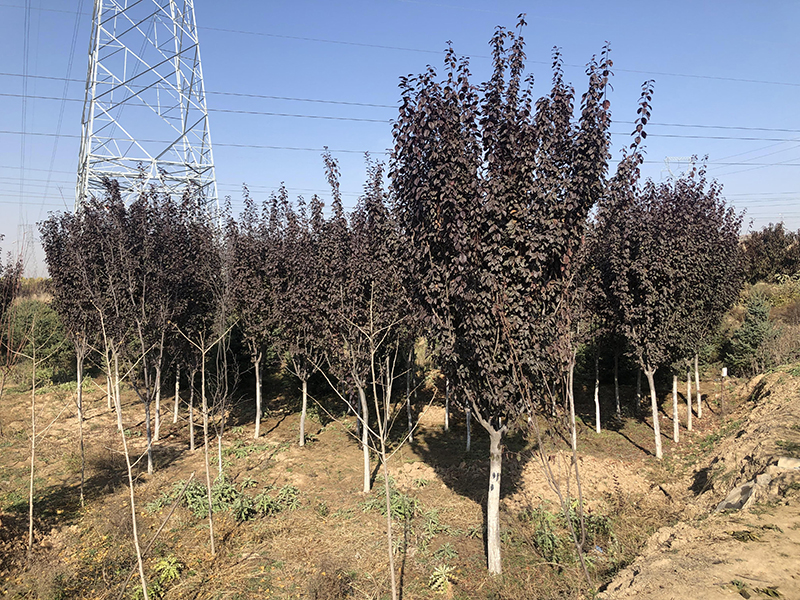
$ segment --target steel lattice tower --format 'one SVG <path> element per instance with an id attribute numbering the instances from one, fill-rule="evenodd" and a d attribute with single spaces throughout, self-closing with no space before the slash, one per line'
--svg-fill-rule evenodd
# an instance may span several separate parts
<path id="1" fill-rule="evenodd" d="M 95 0 L 84 108 L 76 196 L 76 208 L 86 197 L 104 190 L 103 182 L 106 178 L 118 180 L 124 197 L 128 199 L 153 183 L 177 196 L 192 187 L 206 203 L 218 201 L 210 133 L 193 0 Z"/>

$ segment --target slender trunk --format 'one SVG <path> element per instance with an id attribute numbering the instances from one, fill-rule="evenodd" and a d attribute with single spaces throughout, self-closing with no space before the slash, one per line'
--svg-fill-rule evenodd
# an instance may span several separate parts
<path id="1" fill-rule="evenodd" d="M 160 440 L 161 418 L 161 367 L 160 365 L 156 367 L 155 384 L 155 414 L 153 438 L 154 442 Z"/>
<path id="2" fill-rule="evenodd" d="M 645 369 L 645 374 L 647 378 L 650 390 L 653 425 L 655 440 L 655 444 L 656 458 L 661 459 L 663 455 L 662 450 L 662 446 L 660 434 L 660 424 L 658 410 L 658 404 L 655 385 L 654 382 L 654 374 L 656 370 L 648 365 Z"/>
<path id="3" fill-rule="evenodd" d="M 673 374 L 673 393 L 672 391 L 673 399 L 673 441 L 678 444 L 679 441 L 679 429 L 678 406 L 678 376 Z"/>
<path id="4" fill-rule="evenodd" d="M 83 397 L 82 390 L 83 372 L 85 353 L 85 348 L 81 347 L 76 353 L 76 365 L 78 385 L 77 384 L 76 397 L 78 414 L 79 432 L 79 441 L 81 456 L 80 502 L 82 509 L 84 506 L 85 463 L 85 447 L 83 429 L 84 414 L 83 413 Z"/>
<path id="5" fill-rule="evenodd" d="M 260 364 L 262 357 L 260 353 L 253 360 L 255 375 L 255 407 L 256 411 L 255 418 L 255 424 L 254 439 L 258 439 L 260 435 L 260 427 L 262 416 L 262 392 Z"/>
<path id="6" fill-rule="evenodd" d="M 106 392 L 107 400 L 107 409 L 111 411 L 114 405 L 112 398 L 112 379 L 110 375 L 110 367 L 109 369 L 109 373 L 106 377 L 107 381 L 107 388 Z"/>
<path id="7" fill-rule="evenodd" d="M 637 416 L 639 415 L 641 406 L 641 381 L 642 371 L 637 368 L 636 389 L 635 404 L 634 409 Z"/>
<path id="8" fill-rule="evenodd" d="M 471 449 L 471 408 L 467 406 L 466 413 L 466 452 L 469 453 Z"/>
<path id="9" fill-rule="evenodd" d="M 174 407 L 173 414 L 173 424 L 176 424 L 178 420 L 180 400 L 180 366 L 176 364 L 175 389 Z"/>
<path id="10" fill-rule="evenodd" d="M 143 593 L 144 600 L 149 600 L 146 578 L 144 572 L 143 559 L 139 541 L 138 528 L 136 514 L 134 491 L 134 486 L 130 456 L 124 431 L 121 430 L 121 434 L 126 462 L 129 485 L 131 514 L 132 518 L 132 532 L 134 544 L 136 552 L 139 572 Z"/>
<path id="11" fill-rule="evenodd" d="M 498 574 L 502 573 L 500 527 L 499 516 L 500 494 L 502 462 L 502 432 L 494 429 L 488 430 L 490 441 L 490 464 L 489 487 L 487 502 L 487 547 L 488 569 L 490 574 Z"/>
<path id="12" fill-rule="evenodd" d="M 148 474 L 153 474 L 152 441 L 151 416 L 149 397 L 145 401 L 145 423 L 146 429 L 147 451 L 147 470 Z M 146 389 L 145 393 L 147 393 Z"/>
<path id="13" fill-rule="evenodd" d="M 120 387 L 119 364 L 119 358 L 117 352 L 113 350 L 114 358 L 114 401 L 117 414 L 117 424 L 119 432 L 123 431 L 121 400 Z"/>
<path id="14" fill-rule="evenodd" d="M 34 522 L 33 518 L 34 510 L 34 481 L 36 426 L 35 414 L 36 396 L 36 360 L 35 343 L 32 343 L 33 348 L 32 357 L 32 381 L 31 404 L 31 446 L 30 469 L 29 496 L 29 519 L 28 542 L 28 558 L 30 558 L 33 545 L 33 526 Z M 35 318 L 33 322 L 35 326 Z"/>
<path id="15" fill-rule="evenodd" d="M 224 476 L 223 467 L 222 442 L 222 438 L 221 434 L 217 435 L 218 471 L 218 479 L 222 480 Z"/>
<path id="16" fill-rule="evenodd" d="M 368 406 L 365 391 L 361 385 L 357 384 L 357 388 L 361 409 L 361 414 L 360 419 L 362 420 L 361 437 L 361 441 L 363 456 L 363 493 L 369 493 L 371 488 L 370 475 L 370 464 L 368 426 L 369 421 L 368 414 Z"/>
<path id="17" fill-rule="evenodd" d="M 692 402 L 691 379 L 691 370 L 687 368 L 687 393 L 686 397 L 687 405 L 687 430 L 692 431 L 693 427 L 693 423 L 692 421 L 693 417 Z"/>
<path id="18" fill-rule="evenodd" d="M 381 439 L 381 460 L 383 471 L 385 499 L 387 530 L 387 542 L 392 600 L 397 600 L 398 596 L 394 560 L 392 533 L 391 495 L 388 469 L 386 461 L 386 452 L 384 435 Z"/>
<path id="19" fill-rule="evenodd" d="M 209 439 L 208 435 L 209 431 L 208 422 L 208 408 L 206 396 L 205 373 L 205 354 L 203 353 L 201 364 L 201 397 L 203 421 L 204 447 L 204 454 L 206 481 L 207 486 L 208 518 L 209 523 L 211 552 L 212 558 L 216 554 L 213 524 L 213 509 L 209 457 Z"/>
<path id="20" fill-rule="evenodd" d="M 449 418 L 450 392 L 450 386 L 449 379 L 446 379 L 445 392 L 445 402 L 444 425 L 444 431 L 448 432 L 450 427 Z"/>
<path id="21" fill-rule="evenodd" d="M 599 353 L 596 348 L 595 355 L 595 359 L 594 363 L 595 369 L 594 400 L 595 406 L 595 424 L 596 432 L 600 433 L 601 429 L 600 416 L 599 387 Z"/>
<path id="22" fill-rule="evenodd" d="M 300 423 L 299 445 L 302 447 L 305 443 L 305 422 L 307 414 L 307 401 L 308 397 L 307 392 L 307 378 L 302 378 L 302 403 Z"/>
<path id="23" fill-rule="evenodd" d="M 190 449 L 191 453 L 195 451 L 195 436 L 194 413 L 193 403 L 195 390 L 194 386 L 195 382 L 196 370 L 192 369 L 190 372 L 190 379 L 189 383 L 190 385 L 189 410 L 189 427 Z"/>
<path id="24" fill-rule="evenodd" d="M 619 352 L 615 349 L 614 356 L 614 386 L 615 390 L 616 412 L 617 418 L 620 419 L 621 417 L 620 393 L 619 384 L 618 374 L 619 368 Z"/>
<path id="25" fill-rule="evenodd" d="M 411 352 L 409 352 L 408 364 L 406 374 L 406 407 L 408 426 L 408 440 L 413 443 L 413 422 L 411 400 Z"/>
<path id="26" fill-rule="evenodd" d="M 701 401 L 702 397 L 700 388 L 699 369 L 699 357 L 698 353 L 695 353 L 694 362 L 695 384 L 696 399 L 697 409 L 697 415 L 698 419 L 702 418 L 702 403 Z"/>
<path id="27" fill-rule="evenodd" d="M 569 364 L 567 376 L 567 396 L 570 414 L 571 434 L 571 445 L 573 452 L 577 451 L 577 434 L 576 419 L 574 397 L 574 359 Z"/>

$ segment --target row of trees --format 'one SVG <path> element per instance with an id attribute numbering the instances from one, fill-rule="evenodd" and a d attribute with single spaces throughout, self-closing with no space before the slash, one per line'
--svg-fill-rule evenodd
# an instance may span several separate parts
<path id="1" fill-rule="evenodd" d="M 386 474 L 389 429 L 398 408 L 395 381 L 410 368 L 411 349 L 419 335 L 425 336 L 457 402 L 485 428 L 491 441 L 486 534 L 489 571 L 501 572 L 499 513 L 503 435 L 524 421 L 545 416 L 560 397 L 571 417 L 575 447 L 573 376 L 578 348 L 592 337 L 610 335 L 618 350 L 633 355 L 650 381 L 657 456 L 662 456 L 653 375 L 658 368 L 695 356 L 699 345 L 734 299 L 739 280 L 738 217 L 725 205 L 717 185 L 707 183 L 701 171 L 664 184 L 639 183 L 644 129 L 650 116 L 652 84 L 644 85 L 633 143 L 612 177 L 608 177 L 610 105 L 607 95 L 612 64 L 607 46 L 587 67 L 588 87 L 579 100 L 563 78 L 560 54 L 554 53 L 551 91 L 536 101 L 524 72 L 524 42 L 520 33 L 499 28 L 491 41 L 494 68 L 490 80 L 477 87 L 471 82 L 468 62 L 448 49 L 443 79 L 433 70 L 401 80 L 402 103 L 394 128 L 395 145 L 386 186 L 383 166 L 367 158 L 369 175 L 357 207 L 347 216 L 342 206 L 337 162 L 327 153 L 323 159 L 332 194 L 327 216 L 321 198 L 292 203 L 284 189 L 259 206 L 245 190 L 245 209 L 239 218 L 212 214 L 189 192 L 180 202 L 151 190 L 126 207 L 112 181 L 105 197 L 88 200 L 75 214 L 52 215 L 41 227 L 55 301 L 75 347 L 80 382 L 84 357 L 94 349 L 108 377 L 109 402 L 115 406 L 122 431 L 118 384 L 127 376 L 144 404 L 150 469 L 152 441 L 159 437 L 164 372 L 176 374 L 176 403 L 181 372 L 188 372 L 192 395 L 199 372 L 207 484 L 210 408 L 225 405 L 239 377 L 229 346 L 231 328 L 240 328 L 255 374 L 255 437 L 260 436 L 264 360 L 274 357 L 299 379 L 303 397 L 299 439 L 303 445 L 308 378 L 319 370 L 345 404 L 358 414 L 364 461 L 364 492 L 370 489 L 370 448 L 376 450 Z M 220 438 L 224 427 L 224 409 L 215 421 Z M 213 520 L 209 496 L 209 521 L 213 553 Z"/>

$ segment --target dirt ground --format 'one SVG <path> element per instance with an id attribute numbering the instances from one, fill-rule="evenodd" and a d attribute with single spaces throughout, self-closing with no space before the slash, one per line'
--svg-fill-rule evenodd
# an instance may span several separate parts
<path id="1" fill-rule="evenodd" d="M 586 584 L 560 515 L 558 497 L 541 464 L 544 456 L 562 494 L 574 500 L 579 494 L 562 431 L 545 431 L 543 455 L 533 451 L 536 444 L 520 435 L 509 437 L 504 457 L 502 516 L 504 575 L 490 578 L 484 569 L 483 512 L 488 466 L 488 442 L 480 430 L 474 430 L 472 449 L 466 452 L 463 416 L 454 414 L 451 431 L 444 432 L 442 406 L 420 407 L 420 429 L 390 459 L 390 474 L 400 502 L 414 503 L 406 518 L 394 520 L 394 556 L 404 598 L 590 598 L 598 587 L 603 598 L 665 598 L 753 596 L 798 598 L 798 480 L 795 472 L 774 472 L 743 511 L 712 512 L 732 489 L 768 471 L 779 456 L 800 456 L 799 379 L 784 371 L 727 389 L 723 403 L 713 392 L 707 396 L 705 417 L 675 445 L 664 435 L 665 460 L 652 457 L 652 427 L 646 419 L 627 418 L 596 434 L 589 423 L 579 428 L 580 489 L 590 533 L 584 548 L 593 586 Z M 322 409 L 313 410 L 306 447 L 297 446 L 298 419 L 288 387 L 271 397 L 260 440 L 252 440 L 253 426 L 247 411 L 231 413 L 222 444 L 222 471 L 240 499 L 291 488 L 299 495 L 296 507 L 272 515 L 236 519 L 232 510 L 215 514 L 216 556 L 209 554 L 208 522 L 179 505 L 156 539 L 155 533 L 168 516 L 171 503 L 162 500 L 191 476 L 205 480 L 201 429 L 196 452 L 187 451 L 188 430 L 185 409 L 176 425 L 168 413 L 155 452 L 156 473 L 148 476 L 139 462 L 136 477 L 137 520 L 144 542 L 155 540 L 144 563 L 150 582 L 162 582 L 151 598 L 384 598 L 388 592 L 386 518 L 380 511 L 382 482 L 378 477 L 373 494 L 361 495 L 362 466 L 353 417 L 342 414 L 332 421 Z M 47 388 L 38 396 L 35 489 L 36 532 L 33 554 L 26 556 L 27 502 L 30 453 L 30 392 L 9 391 L 0 406 L 0 593 L 9 598 L 116 598 L 136 559 L 132 548 L 129 496 L 120 439 L 102 389 L 95 384 L 87 389 L 87 471 L 85 508 L 78 501 L 80 458 L 72 391 L 69 386 Z M 145 447 L 141 404 L 127 391 L 123 416 L 131 454 L 140 456 Z M 162 575 L 169 560 L 178 565 L 174 579 Z M 212 448 L 212 479 L 219 475 L 216 448 Z M 670 417 L 662 413 L 662 432 L 672 432 Z M 135 576 L 124 597 L 137 597 Z M 583 405 L 588 423 L 592 410 L 588 402 Z M 608 407 L 614 391 L 603 390 Z M 678 418 L 685 424 L 685 405 Z M 171 412 L 171 398 L 162 411 Z"/>
<path id="2" fill-rule="evenodd" d="M 800 467 L 779 468 L 780 457 L 800 457 L 800 386 L 797 379 L 784 372 L 759 377 L 731 391 L 734 397 L 744 398 L 744 402 L 734 411 L 726 425 L 729 433 L 715 443 L 713 451 L 682 482 L 693 493 L 683 499 L 687 519 L 674 526 L 661 528 L 649 539 L 640 556 L 610 583 L 600 597 L 609 600 L 628 598 L 659 600 L 701 597 L 711 600 L 735 597 L 778 597 L 790 600 L 800 600 Z M 755 492 L 742 509 L 717 510 L 732 490 L 759 477 L 765 484 L 755 486 Z"/>

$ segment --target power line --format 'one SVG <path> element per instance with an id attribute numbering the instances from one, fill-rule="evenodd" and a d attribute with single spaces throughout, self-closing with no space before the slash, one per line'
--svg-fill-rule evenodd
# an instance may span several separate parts
<path id="1" fill-rule="evenodd" d="M 311 115 L 305 114 L 219 108 L 209 108 L 209 112 L 295 118 L 301 118 L 358 122 L 382 123 L 386 124 L 391 123 L 391 119 L 372 119 L 357 117 L 343 117 L 327 115 Z M 742 126 L 695 124 L 667 123 L 650 122 L 651 127 L 666 127 L 728 130 L 737 131 L 757 131 L 791 133 L 800 133 L 800 129 Z M 224 95 L 314 103 L 367 107 L 388 108 L 398 108 L 388 105 L 305 98 L 269 96 L 265 95 L 222 92 L 213 92 Z M 648 137 L 658 137 L 692 139 L 708 139 L 719 140 L 789 142 L 798 141 L 794 138 L 777 138 L 750 136 L 746 137 L 736 136 L 718 136 L 694 134 L 682 134 L 648 133 Z M 83 102 L 77 98 L 64 98 L 52 96 L 32 95 L 26 95 L 25 99 L 49 100 Z M 3 92 L 0 97 L 23 98 L 23 95 Z M 620 124 L 636 124 L 631 121 L 619 120 L 614 122 Z M 629 135 L 622 132 L 613 132 L 614 135 Z M 0 75 L 15 75 L 6 73 L 0 73 Z"/>

